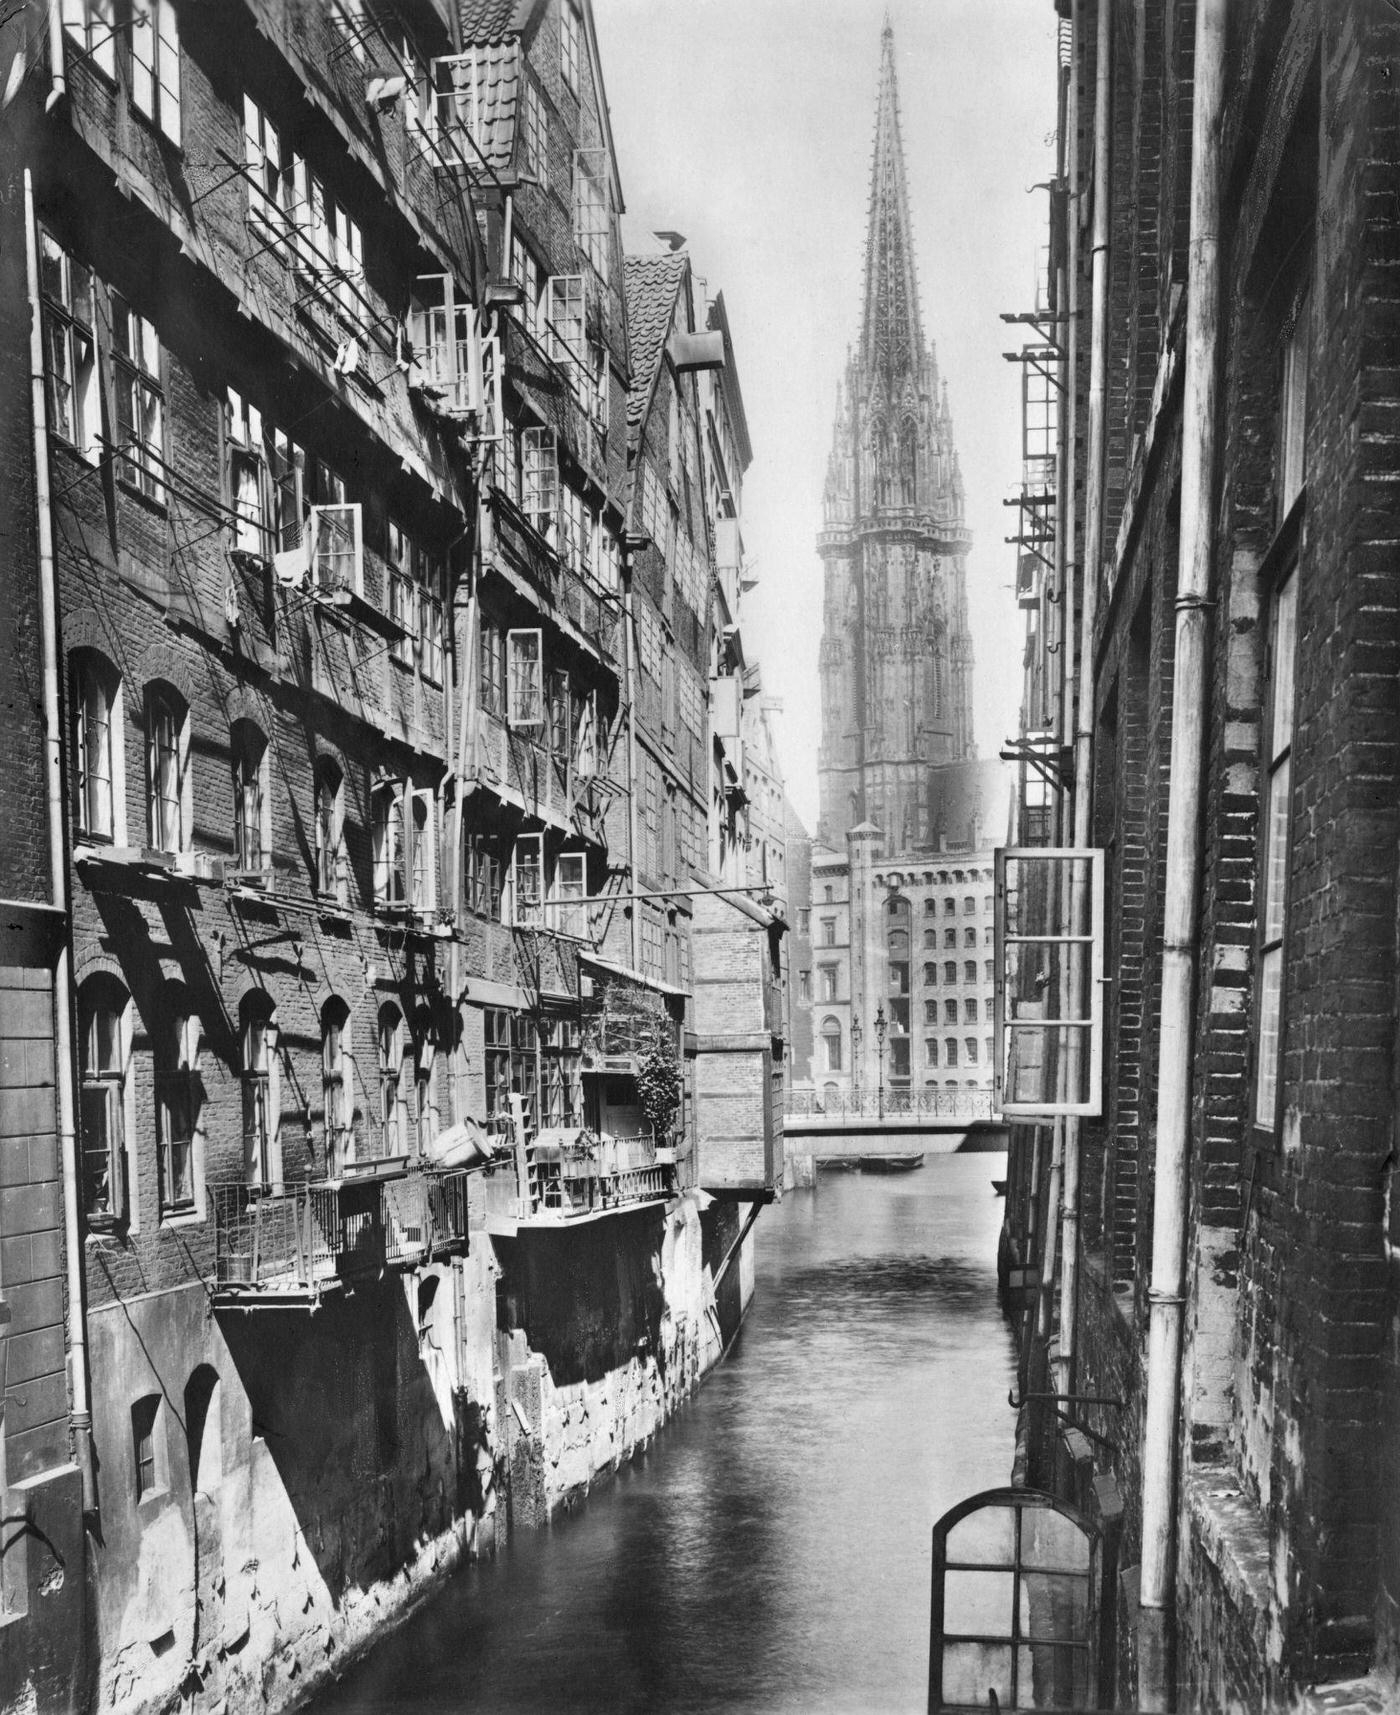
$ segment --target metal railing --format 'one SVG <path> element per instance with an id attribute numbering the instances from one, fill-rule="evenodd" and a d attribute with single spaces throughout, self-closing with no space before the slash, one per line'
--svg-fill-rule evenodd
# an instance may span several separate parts
<path id="1" fill-rule="evenodd" d="M 413 1168 L 395 1178 L 257 1185 L 231 1181 L 208 1186 L 215 1224 L 215 1290 L 236 1295 L 315 1296 L 326 1286 L 426 1261 L 447 1248 L 465 1243 L 468 1231 L 468 1169 Z"/>
<path id="2" fill-rule="evenodd" d="M 786 1117 L 831 1119 L 911 1117 L 968 1122 L 993 1119 L 992 1091 L 984 1089 L 940 1090 L 889 1088 L 882 1090 L 865 1088 L 845 1091 L 791 1090 L 786 1096 Z"/>
<path id="3" fill-rule="evenodd" d="M 651 1133 L 634 1137 L 605 1139 L 588 1134 L 583 1141 L 561 1144 L 528 1143 L 524 1156 L 524 1173 L 505 1163 L 485 1175 L 482 1189 L 487 1214 L 518 1221 L 538 1220 L 546 1224 L 579 1216 L 620 1210 L 670 1195 L 676 1170 L 668 1159 L 660 1159 Z"/>

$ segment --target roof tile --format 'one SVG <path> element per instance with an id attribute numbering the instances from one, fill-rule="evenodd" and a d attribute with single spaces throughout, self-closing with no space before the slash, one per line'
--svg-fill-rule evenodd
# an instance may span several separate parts
<path id="1" fill-rule="evenodd" d="M 688 261 L 684 252 L 668 253 L 625 256 L 624 266 L 628 333 L 632 364 L 632 382 L 628 402 L 629 431 L 636 431 L 641 423 L 670 325 L 677 291 Z"/>

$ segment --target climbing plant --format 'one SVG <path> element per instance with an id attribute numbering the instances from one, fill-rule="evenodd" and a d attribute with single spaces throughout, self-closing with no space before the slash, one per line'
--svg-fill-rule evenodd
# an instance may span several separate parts
<path id="1" fill-rule="evenodd" d="M 657 1141 L 669 1132 L 673 1115 L 680 1106 L 682 1090 L 681 1073 L 671 1030 L 662 1029 L 657 1031 L 639 1058 L 637 1082 L 640 1103 Z"/>

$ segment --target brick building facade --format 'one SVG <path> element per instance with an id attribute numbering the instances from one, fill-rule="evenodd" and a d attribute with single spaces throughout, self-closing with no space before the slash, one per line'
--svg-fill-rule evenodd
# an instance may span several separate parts
<path id="1" fill-rule="evenodd" d="M 1102 1110 L 1053 1120 L 1014 1127 L 1003 1261 L 1009 1282 L 1041 1281 L 1025 1303 L 1022 1387 L 1059 1398 L 1024 1412 L 1026 1475 L 1080 1503 L 1111 1544 L 1113 1581 L 1103 1616 L 1116 1698 L 1124 1706 L 1197 1708 L 1393 1707 L 1397 1693 L 1396 1360 L 1395 1158 L 1397 651 L 1394 260 L 1396 18 L 1386 6 L 1291 0 L 1126 6 L 1100 0 L 1061 11 L 1061 174 L 1053 194 L 1051 276 L 1038 331 L 1056 351 L 1060 392 L 1057 538 L 1031 602 L 1023 737 L 1058 785 L 1073 779 L 1105 872 Z M 1022 803 L 1020 843 L 1075 844 L 1075 794 L 1032 792 Z M 1199 861 L 1182 869 L 1198 821 Z"/>
<path id="2" fill-rule="evenodd" d="M 590 6 L 569 0 L 408 0 L 401 6 L 94 4 L 6 18 L 4 262 L 16 314 L 0 337 L 4 443 L 7 636 L 4 899 L 18 945 L 0 961 L 5 1053 L 0 1289 L 6 1311 L 5 1510 L 31 1522 L 3 1547 L 4 1700 L 46 1707 L 277 1706 L 295 1699 L 466 1553 L 490 1552 L 511 1521 L 544 1520 L 654 1432 L 719 1355 L 753 1287 L 738 1230 L 777 1184 L 771 1100 L 730 1126 L 712 1163 L 697 1123 L 691 910 L 676 888 L 710 884 L 708 692 L 713 564 L 692 379 L 682 448 L 630 407 L 657 354 L 640 355 L 616 224 L 623 205 Z M 756 905 L 734 915 L 765 952 L 731 981 L 782 1049 L 771 1005 L 782 919 Z M 643 520 L 680 457 L 686 542 Z M 59 769 L 63 889 L 51 882 L 43 741 Z M 67 1172 L 54 1107 L 66 1019 L 75 1112 Z M 43 710 L 42 592 L 53 601 L 58 721 Z M 90 1492 L 81 1490 L 91 1381 Z"/>

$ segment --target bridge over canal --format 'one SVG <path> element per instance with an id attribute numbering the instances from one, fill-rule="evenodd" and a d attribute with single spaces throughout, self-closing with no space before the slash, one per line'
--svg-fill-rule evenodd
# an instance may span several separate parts
<path id="1" fill-rule="evenodd" d="M 884 1090 L 825 1093 L 814 1091 L 790 1092 L 783 1124 L 788 1155 L 810 1155 L 820 1163 L 856 1162 L 876 1157 L 894 1162 L 926 1154 L 978 1148 L 993 1143 L 992 1134 L 1002 1131 L 1003 1123 L 994 1109 L 990 1090 Z"/>

